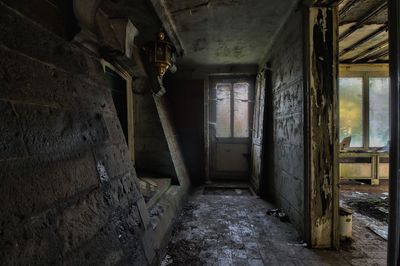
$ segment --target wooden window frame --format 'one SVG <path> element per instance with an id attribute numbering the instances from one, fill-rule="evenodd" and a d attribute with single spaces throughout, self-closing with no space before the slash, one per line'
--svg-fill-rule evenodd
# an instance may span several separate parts
<path id="1" fill-rule="evenodd" d="M 370 147 L 369 138 L 369 126 L 370 121 L 369 116 L 369 105 L 370 101 L 369 94 L 369 78 L 389 78 L 389 69 L 387 64 L 361 64 L 359 65 L 340 65 L 339 72 L 339 78 L 362 78 L 363 83 L 362 94 L 362 130 L 363 132 L 362 147 L 351 147 L 351 149 L 356 150 L 365 150 L 373 148 L 382 148 L 380 147 Z M 338 122 L 340 126 L 340 117 Z"/>
<path id="2" fill-rule="evenodd" d="M 129 142 L 127 143 L 132 162 L 135 164 L 134 131 L 134 122 L 133 89 L 133 77 L 125 70 L 120 66 L 116 64 L 114 65 L 102 59 L 101 64 L 103 68 L 103 72 L 106 73 L 106 67 L 110 69 L 119 75 L 126 80 L 127 100 L 127 112 L 128 134 L 127 138 Z"/>

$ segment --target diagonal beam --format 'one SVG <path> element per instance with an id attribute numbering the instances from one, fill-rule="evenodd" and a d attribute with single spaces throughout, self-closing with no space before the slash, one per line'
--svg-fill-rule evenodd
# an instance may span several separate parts
<path id="1" fill-rule="evenodd" d="M 345 61 L 349 61 L 353 63 L 356 61 L 358 61 L 363 58 L 368 56 L 377 52 L 383 48 L 387 46 L 388 46 L 388 40 L 385 40 L 369 48 L 352 58 Z"/>
<path id="2" fill-rule="evenodd" d="M 369 41 L 388 29 L 388 27 L 389 26 L 385 25 L 381 27 L 377 29 L 377 30 L 363 38 L 347 48 L 345 48 L 341 53 L 340 51 L 340 56 L 342 56 L 355 49 L 359 46 Z"/>
<path id="3" fill-rule="evenodd" d="M 358 1 L 359 0 L 350 0 L 344 7 L 339 10 L 339 17 L 342 19 L 354 6 Z"/>
<path id="4" fill-rule="evenodd" d="M 326 5 L 326 6 L 331 7 L 335 7 L 340 5 L 344 0 L 329 0 Z"/>
<path id="5" fill-rule="evenodd" d="M 342 41 L 353 33 L 358 29 L 365 25 L 370 19 L 380 13 L 386 9 L 387 9 L 387 3 L 388 2 L 384 1 L 382 3 L 367 12 L 356 24 L 352 26 L 345 32 L 339 36 L 339 41 Z"/>
<path id="6" fill-rule="evenodd" d="M 375 61 L 379 59 L 388 55 L 389 54 L 389 50 L 385 50 L 377 54 L 371 56 L 362 61 L 368 62 Z"/>
<path id="7" fill-rule="evenodd" d="M 178 57 L 183 56 L 184 52 L 184 49 L 182 43 L 178 34 L 176 30 L 176 25 L 171 13 L 167 7 L 165 1 L 161 0 L 150 0 L 151 3 L 162 24 L 165 31 L 166 31 L 167 35 L 174 46 L 177 52 Z"/>

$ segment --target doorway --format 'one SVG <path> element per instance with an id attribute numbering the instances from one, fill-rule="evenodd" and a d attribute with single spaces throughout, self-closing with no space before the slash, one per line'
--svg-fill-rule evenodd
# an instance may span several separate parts
<path id="1" fill-rule="evenodd" d="M 253 117 L 254 77 L 241 75 L 242 76 L 209 76 L 207 98 L 208 114 L 207 118 L 208 144 L 207 146 L 209 167 L 209 179 L 214 180 L 225 180 L 248 181 L 250 173 L 251 143 L 251 139 L 252 135 L 251 128 Z"/>
<path id="2" fill-rule="evenodd" d="M 389 121 L 390 81 L 389 83 L 388 52 L 389 47 L 387 25 L 388 21 L 386 1 L 379 2 L 364 3 L 357 1 L 344 1 L 338 5 L 338 25 L 339 29 L 338 44 L 339 66 L 338 93 L 338 140 L 339 148 L 337 154 L 338 160 L 337 164 L 339 176 L 339 196 L 336 200 L 340 207 L 340 222 L 338 227 L 342 248 L 363 249 L 368 253 L 368 249 L 364 247 L 366 242 L 370 243 L 374 250 L 381 252 L 374 255 L 374 259 L 386 260 L 389 214 L 389 148 L 390 144 L 389 135 L 390 130 Z M 357 23 L 357 27 L 352 27 L 353 23 Z"/>

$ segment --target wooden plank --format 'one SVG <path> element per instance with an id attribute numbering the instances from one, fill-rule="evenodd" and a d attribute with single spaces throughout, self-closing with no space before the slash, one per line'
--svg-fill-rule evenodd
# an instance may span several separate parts
<path id="1" fill-rule="evenodd" d="M 338 37 L 337 8 L 313 7 L 309 9 L 308 46 L 308 64 L 307 68 L 308 78 L 305 95 L 307 103 L 306 114 L 308 157 L 306 169 L 308 178 L 308 210 L 305 212 L 309 214 L 309 240 L 311 247 L 320 248 L 338 247 L 337 227 L 338 215 L 338 191 L 337 187 L 338 177 L 338 131 L 336 126 L 338 117 L 337 89 L 338 55 L 337 39 Z"/>

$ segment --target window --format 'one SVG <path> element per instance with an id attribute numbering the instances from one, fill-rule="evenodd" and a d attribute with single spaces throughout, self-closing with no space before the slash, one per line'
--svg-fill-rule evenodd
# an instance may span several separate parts
<path id="1" fill-rule="evenodd" d="M 389 138 L 389 78 L 385 77 L 371 77 L 365 74 L 358 77 L 343 77 L 339 79 L 339 133 L 340 141 L 347 137 L 351 137 L 350 147 L 357 148 L 382 147 L 387 145 Z"/>
<path id="2" fill-rule="evenodd" d="M 381 147 L 386 146 L 389 138 L 389 78 L 377 78 L 369 78 L 369 146 L 374 147 Z"/>
<path id="3" fill-rule="evenodd" d="M 120 75 L 112 69 L 106 66 L 105 67 L 105 73 L 108 84 L 111 91 L 113 100 L 117 113 L 124 135 L 128 144 L 128 114 L 127 109 L 128 111 L 127 100 L 127 84 L 126 80 Z"/>
<path id="4" fill-rule="evenodd" d="M 249 83 L 218 83 L 216 86 L 216 138 L 248 138 L 250 134 L 249 128 L 250 124 L 249 113 Z"/>
<path id="5" fill-rule="evenodd" d="M 340 130 L 339 128 L 340 136 L 340 140 L 342 140 L 346 137 L 351 137 L 351 147 L 362 147 L 363 145 L 363 101 L 363 96 L 362 92 L 363 88 L 363 82 L 362 78 L 341 78 L 339 82 L 339 104 Z"/>

